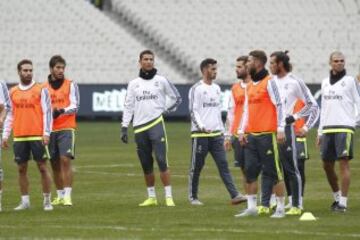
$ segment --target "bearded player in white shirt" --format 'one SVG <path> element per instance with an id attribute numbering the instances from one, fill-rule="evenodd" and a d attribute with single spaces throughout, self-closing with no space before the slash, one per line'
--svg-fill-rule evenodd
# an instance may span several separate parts
<path id="1" fill-rule="evenodd" d="M 323 165 L 329 183 L 333 193 L 334 201 L 330 209 L 337 212 L 345 212 L 347 209 L 347 199 L 350 183 L 350 169 L 349 162 L 353 157 L 353 140 L 356 123 L 360 112 L 360 99 L 359 90 L 357 86 L 357 82 L 353 77 L 346 74 L 345 65 L 345 58 L 342 52 L 333 52 L 330 56 L 330 76 L 326 78 L 322 81 L 321 90 L 322 97 L 321 106 L 320 123 L 318 133 L 317 143 L 320 148 Z M 338 183 L 338 178 L 334 167 L 337 160 L 340 166 L 340 187 Z"/>
<path id="2" fill-rule="evenodd" d="M 163 113 L 174 111 L 181 102 L 181 98 L 175 86 L 164 77 L 157 74 L 157 70 L 154 66 L 154 53 L 149 50 L 145 50 L 140 53 L 139 60 L 140 68 L 139 77 L 129 82 L 126 96 L 122 121 L 121 139 L 124 143 L 128 143 L 128 127 L 133 117 L 133 125 L 137 147 L 137 153 L 141 163 L 147 187 L 148 197 L 145 201 L 138 205 L 142 207 L 158 205 L 154 186 L 155 180 L 153 170 L 153 164 L 154 160 L 152 155 L 153 151 L 160 171 L 160 177 L 165 189 L 166 206 L 175 206 L 172 196 L 172 191 L 170 183 L 170 172 L 168 168 L 167 149 L 167 139 L 163 117 Z M 170 104 L 167 102 L 166 97 L 170 99 Z"/>

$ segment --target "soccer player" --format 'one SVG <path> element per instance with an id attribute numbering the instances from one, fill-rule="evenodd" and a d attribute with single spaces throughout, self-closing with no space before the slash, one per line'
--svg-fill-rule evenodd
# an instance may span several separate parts
<path id="1" fill-rule="evenodd" d="M 1 81 L 0 84 L 0 128 L 3 128 L 3 126 L 7 112 L 11 111 L 11 105 L 9 96 L 8 89 L 5 82 Z M 2 211 L 2 207 L 1 203 L 2 197 L 2 189 L 3 175 L 3 171 L 1 161 L 2 163 L 1 156 L 1 148 L 0 151 L 0 212 Z M 1 138 L 0 141 L 1 143 Z"/>
<path id="2" fill-rule="evenodd" d="M 268 214 L 270 213 L 270 199 L 273 187 L 277 197 L 277 207 L 275 213 L 270 217 L 275 218 L 281 218 L 285 216 L 284 205 L 284 185 L 278 149 L 278 143 L 284 144 L 285 138 L 284 130 L 285 124 L 285 111 L 276 81 L 271 78 L 265 67 L 267 60 L 265 52 L 258 50 L 254 50 L 249 53 L 249 58 L 247 64 L 252 80 L 247 86 L 244 111 L 238 133 L 241 144 L 245 146 L 245 171 L 248 187 L 248 195 L 247 197 L 248 205 L 246 210 L 234 216 L 239 217 Z M 257 210 L 257 179 L 260 173 L 262 173 L 262 190 L 261 205 Z"/>
<path id="3" fill-rule="evenodd" d="M 303 132 L 302 129 L 305 124 L 305 118 L 301 118 L 297 120 L 296 120 L 294 124 L 295 133 L 296 139 L 295 138 L 296 143 L 297 159 L 298 168 L 300 173 L 302 186 L 301 190 L 302 190 L 301 194 L 302 200 L 304 196 L 305 184 L 306 180 L 305 169 L 305 161 L 309 159 L 308 147 L 306 133 Z M 285 207 L 285 209 L 290 209 L 293 207 L 292 202 L 292 195 L 289 177 L 285 171 L 284 173 L 284 179 L 289 202 L 288 203 Z M 299 112 L 305 105 L 303 101 L 298 99 L 294 107 L 294 113 Z M 303 203 L 299 206 L 303 208 Z"/>
<path id="4" fill-rule="evenodd" d="M 52 117 L 50 97 L 47 89 L 40 84 L 33 81 L 33 66 L 30 60 L 24 59 L 18 63 L 17 67 L 20 80 L 19 84 L 11 88 L 10 95 L 12 111 L 7 114 L 4 126 L 3 137 L 3 147 L 8 148 L 8 139 L 13 129 L 13 148 L 15 157 L 15 161 L 18 165 L 19 181 L 21 195 L 21 203 L 13 210 L 22 210 L 30 208 L 29 185 L 29 181 L 27 175 L 28 163 L 31 154 L 36 162 L 40 173 L 44 200 L 43 205 L 45 211 L 53 210 L 51 203 L 51 193 L 50 189 L 51 183 L 51 178 L 48 169 L 46 165 L 46 161 L 49 157 L 49 153 L 47 148 L 52 127 Z"/>
<path id="5" fill-rule="evenodd" d="M 145 50 L 140 53 L 139 59 L 140 69 L 139 76 L 133 80 L 128 84 L 122 121 L 121 139 L 124 143 L 128 143 L 128 127 L 133 117 L 133 125 L 137 147 L 137 153 L 141 163 L 144 174 L 148 194 L 148 198 L 143 202 L 139 204 L 140 207 L 158 205 L 154 186 L 155 180 L 153 169 L 153 164 L 154 160 L 152 155 L 153 151 L 160 171 L 160 177 L 165 189 L 166 206 L 175 206 L 172 195 L 172 189 L 170 183 L 170 173 L 167 156 L 167 137 L 166 135 L 163 114 L 176 110 L 182 100 L 177 90 L 173 84 L 163 76 L 157 74 L 157 70 L 154 66 L 154 53 L 149 50 Z M 167 102 L 166 97 L 171 99 Z"/>
<path id="6" fill-rule="evenodd" d="M 301 215 L 302 210 L 302 184 L 301 175 L 298 166 L 296 143 L 296 137 L 293 123 L 297 120 L 307 116 L 306 124 L 299 130 L 301 135 L 305 135 L 309 129 L 313 127 L 319 116 L 319 108 L 316 101 L 303 81 L 292 73 L 292 66 L 287 52 L 278 51 L 271 54 L 270 59 L 270 69 L 279 88 L 286 114 L 285 143 L 280 146 L 280 157 L 285 175 L 287 175 L 292 195 L 292 208 L 285 213 L 288 215 Z M 294 107 L 299 98 L 306 105 L 299 111 L 294 114 Z"/>
<path id="7" fill-rule="evenodd" d="M 322 82 L 321 89 L 322 96 L 321 101 L 322 107 L 320 117 L 320 124 L 318 130 L 317 144 L 320 146 L 321 156 L 323 162 L 323 166 L 335 200 L 331 206 L 332 210 L 338 212 L 345 212 L 347 208 L 348 193 L 350 184 L 350 169 L 349 162 L 353 157 L 353 145 L 354 131 L 359 114 L 356 117 L 356 112 L 360 113 L 360 98 L 356 80 L 352 77 L 346 74 L 345 65 L 345 58 L 343 53 L 337 51 L 331 53 L 329 61 L 331 68 L 329 77 L 325 78 Z M 337 160 L 340 166 L 340 188 L 338 182 L 338 178 L 334 168 Z"/>
<path id="8" fill-rule="evenodd" d="M 206 155 L 210 152 L 215 162 L 222 180 L 230 195 L 232 204 L 237 204 L 246 201 L 246 198 L 239 193 L 235 186 L 230 172 L 228 166 L 224 144 L 224 127 L 221 116 L 221 89 L 215 82 L 217 71 L 217 61 L 209 58 L 202 61 L 200 67 L 203 77 L 199 82 L 192 86 L 189 92 L 189 108 L 191 116 L 191 129 L 192 147 L 191 164 L 189 174 L 189 200 L 192 205 L 204 205 L 198 198 L 198 189 L 200 174 L 205 163 Z"/>
<path id="9" fill-rule="evenodd" d="M 227 114 L 226 124 L 226 128 L 225 149 L 229 151 L 232 148 L 234 152 L 235 166 L 240 167 L 243 177 L 244 189 L 246 192 L 246 184 L 244 166 L 245 157 L 244 152 L 244 147 L 240 145 L 238 138 L 237 130 L 238 130 L 243 111 L 243 108 L 245 100 L 245 92 L 247 83 L 251 82 L 251 77 L 247 70 L 246 65 L 247 60 L 249 56 L 242 56 L 237 58 L 236 65 L 236 70 L 237 78 L 240 80 L 234 84 L 231 89 L 231 94 Z"/>
<path id="10" fill-rule="evenodd" d="M 52 205 L 59 205 L 72 206 L 72 200 L 71 196 L 73 180 L 73 174 L 71 165 L 71 161 L 76 157 L 74 153 L 75 147 L 76 114 L 79 108 L 80 98 L 77 84 L 73 81 L 65 77 L 64 72 L 65 74 L 66 61 L 61 55 L 55 55 L 49 60 L 50 74 L 44 85 L 50 93 L 53 113 L 53 124 L 49 147 L 54 180 L 57 191 L 57 197 L 52 201 Z"/>

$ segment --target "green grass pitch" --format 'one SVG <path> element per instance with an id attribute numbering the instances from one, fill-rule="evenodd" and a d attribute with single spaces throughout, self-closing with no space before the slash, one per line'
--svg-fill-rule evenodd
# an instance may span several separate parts
<path id="1" fill-rule="evenodd" d="M 360 181 L 359 136 L 355 140 L 355 160 L 351 161 L 352 177 L 348 212 L 341 214 L 332 213 L 329 208 L 333 198 L 321 166 L 318 151 L 314 145 L 315 131 L 311 131 L 309 143 L 311 158 L 306 164 L 307 181 L 305 195 L 305 208 L 319 219 L 313 222 L 300 222 L 297 217 L 288 217 L 278 220 L 267 217 L 257 217 L 242 219 L 236 219 L 232 216 L 245 207 L 245 204 L 241 206 L 230 206 L 229 197 L 219 177 L 213 161 L 209 156 L 201 176 L 199 198 L 206 204 L 202 206 L 190 206 L 187 200 L 188 169 L 190 162 L 190 152 L 189 123 L 179 122 L 167 122 L 167 128 L 169 147 L 169 158 L 172 175 L 172 184 L 176 207 L 172 208 L 164 206 L 164 194 L 156 166 L 156 190 L 160 206 L 148 208 L 141 208 L 136 205 L 146 198 L 146 190 L 140 165 L 135 152 L 135 145 L 130 134 L 130 145 L 120 144 L 119 135 L 119 122 L 81 122 L 77 133 L 76 146 L 77 158 L 73 163 L 75 170 L 75 180 L 73 190 L 73 207 L 57 207 L 51 212 L 44 212 L 42 208 L 42 198 L 39 181 L 39 174 L 35 167 L 35 163 L 31 162 L 29 170 L 30 184 L 31 209 L 16 213 L 12 209 L 19 203 L 20 195 L 18 190 L 16 166 L 13 160 L 12 150 L 3 151 L 2 162 L 5 175 L 3 198 L 3 210 L 0 214 L 0 239 L 175 239 L 293 239 L 360 239 Z M 233 167 L 232 152 L 228 158 L 237 186 L 241 187 L 239 170 Z"/>

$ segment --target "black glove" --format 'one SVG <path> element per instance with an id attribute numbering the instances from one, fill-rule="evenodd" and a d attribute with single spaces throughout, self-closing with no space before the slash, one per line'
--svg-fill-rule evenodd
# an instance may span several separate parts
<path id="1" fill-rule="evenodd" d="M 121 130 L 121 140 L 122 142 L 127 144 L 128 142 L 128 131 L 127 133 L 128 128 L 126 127 L 122 127 Z"/>
<path id="2" fill-rule="evenodd" d="M 54 109 L 53 112 L 53 119 L 55 119 L 59 117 L 59 116 L 65 112 L 65 110 L 63 109 Z"/>
<path id="3" fill-rule="evenodd" d="M 295 118 L 291 115 L 291 116 L 286 117 L 285 122 L 286 120 L 286 125 L 289 125 L 295 122 Z"/>

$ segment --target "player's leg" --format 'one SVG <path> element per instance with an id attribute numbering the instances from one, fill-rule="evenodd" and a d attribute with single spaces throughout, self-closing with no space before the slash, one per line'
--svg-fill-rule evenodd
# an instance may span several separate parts
<path id="1" fill-rule="evenodd" d="M 203 205 L 203 203 L 199 201 L 198 196 L 198 190 L 200 175 L 202 169 L 205 163 L 205 159 L 207 155 L 208 151 L 208 147 L 209 141 L 207 137 L 196 137 L 192 138 L 192 145 L 191 158 L 189 174 L 189 186 L 188 184 L 189 192 L 189 200 L 192 205 Z"/>
<path id="2" fill-rule="evenodd" d="M 58 134 L 57 141 L 59 152 L 61 166 L 61 170 L 64 190 L 64 206 L 72 206 L 72 198 L 71 198 L 73 178 L 72 161 L 75 157 L 75 132 L 72 130 L 65 130 L 57 133 Z"/>
<path id="3" fill-rule="evenodd" d="M 348 193 L 350 185 L 350 164 L 349 166 L 350 161 L 353 157 L 353 134 L 351 133 L 336 133 L 335 139 L 335 143 L 338 157 L 339 159 L 340 174 L 341 182 L 341 195 L 340 199 L 339 204 L 336 209 L 338 211 L 342 212 L 346 211 L 347 207 Z"/>
<path id="4" fill-rule="evenodd" d="M 58 132 L 52 132 L 50 136 L 50 141 L 48 147 L 50 155 L 50 162 L 53 174 L 53 177 L 56 189 L 57 195 L 57 197 L 52 201 L 52 205 L 62 205 L 64 200 L 64 193 L 63 178 L 61 168 L 60 157 L 57 138 L 58 136 Z"/>
<path id="5" fill-rule="evenodd" d="M 17 164 L 18 174 L 18 180 L 21 196 L 21 200 L 20 204 L 16 207 L 15 206 L 14 210 L 21 210 L 28 209 L 30 206 L 30 199 L 28 191 L 29 187 L 29 181 L 27 176 L 28 162 L 29 158 L 30 160 L 30 151 L 31 151 L 29 142 L 23 141 L 24 142 L 20 141 L 19 142 L 15 141 L 13 145 L 15 160 Z"/>
<path id="6" fill-rule="evenodd" d="M 258 148 L 263 168 L 262 169 L 262 197 L 261 201 L 263 206 L 268 207 L 270 204 L 270 199 L 273 189 L 276 195 L 277 202 L 276 207 L 276 212 L 270 217 L 275 218 L 281 218 L 285 216 L 285 210 L 284 212 L 285 202 L 285 187 L 283 179 L 282 168 L 282 164 L 281 166 L 279 151 L 275 133 L 270 134 L 266 134 L 259 136 L 259 144 Z"/>
<path id="7" fill-rule="evenodd" d="M 331 188 L 333 194 L 334 200 L 334 201 L 331 206 L 332 211 L 339 204 L 341 193 L 338 183 L 338 179 L 337 175 L 335 171 L 335 161 L 337 158 L 336 150 L 335 145 L 335 134 L 333 133 L 325 133 L 321 138 L 321 147 L 320 145 L 321 156 L 323 163 L 323 168 L 326 174 L 327 180 Z"/>
<path id="8" fill-rule="evenodd" d="M 157 205 L 157 201 L 155 189 L 155 177 L 153 171 L 153 160 L 154 162 L 152 155 L 152 144 L 150 139 L 148 135 L 148 131 L 144 131 L 135 134 L 135 139 L 137 146 L 137 152 L 142 168 L 144 175 L 145 182 L 147 187 L 148 198 L 143 202 L 138 205 L 141 206 L 153 206 Z"/>
<path id="9" fill-rule="evenodd" d="M 250 134 L 247 138 L 247 143 L 244 148 L 245 159 L 244 166 L 245 173 L 247 186 L 247 208 L 243 211 L 234 216 L 236 217 L 244 217 L 258 215 L 257 204 L 257 199 L 258 185 L 257 180 L 261 170 L 261 165 L 257 150 L 257 144 L 256 137 Z"/>
<path id="10" fill-rule="evenodd" d="M 45 211 L 49 211 L 53 210 L 53 208 L 51 204 L 51 177 L 50 172 L 47 166 L 46 161 L 51 158 L 47 147 L 43 145 L 42 141 L 31 141 L 30 144 L 31 150 L 33 157 L 37 164 L 37 166 L 41 176 L 41 182 L 43 194 L 44 201 L 43 202 L 43 206 Z"/>
<path id="11" fill-rule="evenodd" d="M 160 174 L 160 178 L 162 182 L 164 187 L 166 204 L 168 206 L 176 206 L 173 200 L 171 183 L 170 180 L 170 173 L 167 155 L 168 150 L 168 146 L 166 133 L 165 126 L 163 122 L 162 122 L 151 128 L 148 132 L 151 140 L 157 163 L 159 168 Z"/>
<path id="12" fill-rule="evenodd" d="M 209 150 L 215 162 L 222 180 L 226 188 L 230 195 L 232 204 L 238 204 L 246 201 L 246 197 L 241 194 L 237 189 L 235 185 L 227 163 L 226 154 L 224 146 L 224 137 L 222 136 L 219 136 L 215 137 L 209 138 Z"/>

